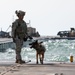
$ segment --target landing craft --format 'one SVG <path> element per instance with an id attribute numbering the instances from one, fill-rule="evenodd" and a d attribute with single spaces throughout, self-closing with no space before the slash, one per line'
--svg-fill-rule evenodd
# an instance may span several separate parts
<path id="1" fill-rule="evenodd" d="M 61 37 L 75 37 L 75 29 L 74 28 L 70 28 L 72 29 L 68 31 L 60 31 L 56 34 L 59 35 Z"/>

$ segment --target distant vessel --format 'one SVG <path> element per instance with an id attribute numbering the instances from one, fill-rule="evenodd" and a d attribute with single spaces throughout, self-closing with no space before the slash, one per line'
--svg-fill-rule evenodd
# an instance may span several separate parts
<path id="1" fill-rule="evenodd" d="M 60 31 L 56 34 L 59 35 L 61 37 L 75 37 L 75 29 L 74 28 L 70 28 L 72 29 L 68 31 Z"/>
<path id="2" fill-rule="evenodd" d="M 1 30 L 0 33 L 0 38 L 6 38 L 4 37 L 9 38 L 11 37 L 11 35 L 10 37 L 9 32 L 6 32 Z"/>

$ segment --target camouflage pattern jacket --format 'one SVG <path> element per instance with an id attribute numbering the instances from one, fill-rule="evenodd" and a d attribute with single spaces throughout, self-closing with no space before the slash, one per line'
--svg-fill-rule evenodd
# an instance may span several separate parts
<path id="1" fill-rule="evenodd" d="M 23 39 L 27 34 L 27 27 L 26 22 L 22 20 L 23 21 L 19 21 L 19 19 L 15 20 L 12 24 L 12 37 L 14 38 L 18 37 L 19 39 Z"/>

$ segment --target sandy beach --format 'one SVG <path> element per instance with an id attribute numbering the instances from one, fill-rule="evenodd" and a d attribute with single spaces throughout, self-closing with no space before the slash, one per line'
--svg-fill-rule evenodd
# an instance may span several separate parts
<path id="1" fill-rule="evenodd" d="M 12 61 L 8 62 L 0 62 L 0 75 L 75 75 L 75 63 L 71 63 L 61 62 L 44 62 L 44 64 L 43 65 L 39 64 L 37 64 L 34 62 L 32 62 L 24 64 L 17 64 Z"/>

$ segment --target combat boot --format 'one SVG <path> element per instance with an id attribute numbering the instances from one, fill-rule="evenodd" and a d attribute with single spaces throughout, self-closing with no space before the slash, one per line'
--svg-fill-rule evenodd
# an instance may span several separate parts
<path id="1" fill-rule="evenodd" d="M 23 60 L 20 61 L 23 63 L 25 63 L 25 61 Z"/>
<path id="2" fill-rule="evenodd" d="M 16 60 L 15 63 L 18 63 L 18 60 Z"/>
<path id="3" fill-rule="evenodd" d="M 17 63 L 21 64 L 26 62 L 22 60 L 16 60 L 15 64 L 16 63 Z"/>
<path id="4" fill-rule="evenodd" d="M 25 63 L 25 61 L 21 60 L 19 60 L 18 63 L 21 64 Z"/>

